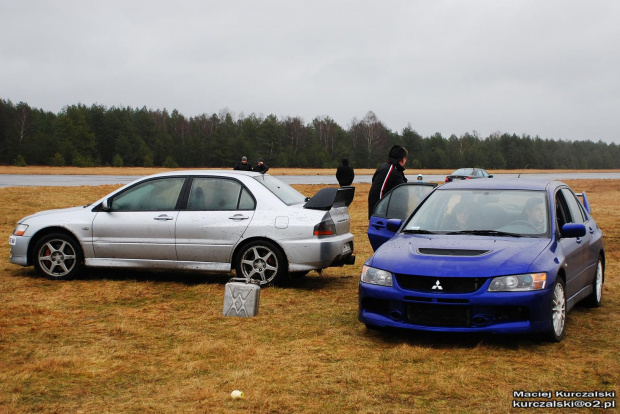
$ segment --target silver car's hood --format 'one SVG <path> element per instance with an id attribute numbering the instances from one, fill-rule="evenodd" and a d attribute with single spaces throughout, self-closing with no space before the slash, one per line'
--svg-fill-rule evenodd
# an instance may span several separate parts
<path id="1" fill-rule="evenodd" d="M 87 206 L 83 206 L 66 208 L 62 209 L 55 209 L 42 211 L 25 217 L 21 219 L 18 223 L 22 223 L 27 220 L 31 219 L 52 214 L 59 214 L 57 213 L 66 214 L 74 212 L 76 213 L 83 211 L 87 208 L 93 205 L 89 205 Z"/>

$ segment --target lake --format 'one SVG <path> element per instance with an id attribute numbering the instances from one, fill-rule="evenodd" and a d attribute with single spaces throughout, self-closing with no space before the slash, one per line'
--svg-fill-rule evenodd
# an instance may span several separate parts
<path id="1" fill-rule="evenodd" d="M 0 187 L 29 186 L 91 186 L 115 184 L 126 184 L 142 177 L 139 176 L 111 175 L 22 175 L 0 174 Z M 566 172 L 568 173 L 555 172 L 553 173 L 521 174 L 521 178 L 562 180 L 585 179 L 620 179 L 620 173 L 616 172 L 586 173 Z M 321 184 L 332 185 L 337 184 L 336 176 L 326 175 L 300 176 L 291 175 L 277 177 L 288 184 Z M 356 175 L 353 184 L 360 183 L 371 183 L 372 175 Z M 425 181 L 436 182 L 443 182 L 446 175 L 425 175 Z M 520 174 L 493 174 L 498 178 L 515 178 Z M 416 181 L 416 174 L 408 174 L 406 178 L 410 181 Z"/>

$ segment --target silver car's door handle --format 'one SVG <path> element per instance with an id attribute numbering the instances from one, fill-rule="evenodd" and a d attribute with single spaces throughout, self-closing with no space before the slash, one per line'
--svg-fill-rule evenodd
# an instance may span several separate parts
<path id="1" fill-rule="evenodd" d="M 241 214 L 235 214 L 234 216 L 228 218 L 232 220 L 239 221 L 249 219 L 249 217 Z"/>
<path id="2" fill-rule="evenodd" d="M 174 218 L 175 217 L 171 217 L 163 214 L 159 216 L 154 218 L 154 220 L 163 221 L 173 220 Z"/>

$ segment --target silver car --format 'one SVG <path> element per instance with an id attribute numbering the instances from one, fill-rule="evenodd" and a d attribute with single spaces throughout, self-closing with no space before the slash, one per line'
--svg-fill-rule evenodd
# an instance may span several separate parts
<path id="1" fill-rule="evenodd" d="M 86 206 L 40 212 L 21 219 L 9 239 L 11 254 L 9 262 L 24 266 L 34 265 L 41 274 L 52 279 L 69 279 L 78 275 L 82 266 L 128 268 L 186 270 L 229 273 L 234 269 L 238 277 L 256 280 L 262 285 L 283 282 L 290 275 L 304 275 L 310 271 L 354 263 L 353 236 L 350 232 L 350 217 L 348 207 L 353 199 L 354 187 L 324 188 L 311 198 L 307 198 L 289 185 L 271 175 L 242 171 L 207 171 L 203 170 L 160 173 L 137 180 Z"/>

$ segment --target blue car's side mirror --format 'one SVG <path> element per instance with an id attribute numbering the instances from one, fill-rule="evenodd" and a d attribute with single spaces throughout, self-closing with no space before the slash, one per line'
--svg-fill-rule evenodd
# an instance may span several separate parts
<path id="1" fill-rule="evenodd" d="M 561 232 L 561 236 L 565 238 L 575 238 L 585 236 L 586 232 L 586 228 L 584 224 L 576 223 L 567 223 L 562 226 Z"/>
<path id="2" fill-rule="evenodd" d="M 389 219 L 386 224 L 386 226 L 387 230 L 393 232 L 397 232 L 401 226 L 403 222 L 402 220 L 398 219 Z"/>

